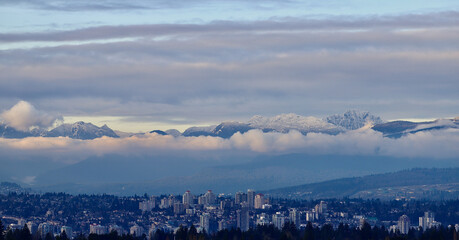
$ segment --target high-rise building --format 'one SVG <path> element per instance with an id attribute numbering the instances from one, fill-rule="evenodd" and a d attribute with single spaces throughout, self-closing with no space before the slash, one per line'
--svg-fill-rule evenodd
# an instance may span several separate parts
<path id="1" fill-rule="evenodd" d="M 210 214 L 208 213 L 203 213 L 200 217 L 200 223 L 201 227 L 207 231 L 208 233 L 210 229 Z"/>
<path id="2" fill-rule="evenodd" d="M 168 208 L 172 205 L 169 204 L 169 199 L 167 198 L 162 198 L 161 201 L 160 208 L 163 209 Z"/>
<path id="3" fill-rule="evenodd" d="M 315 222 L 313 221 L 318 220 L 318 214 L 315 210 L 315 209 L 310 210 L 312 211 L 306 211 L 306 222 Z"/>
<path id="4" fill-rule="evenodd" d="M 136 224 L 137 225 L 132 226 L 130 229 L 130 235 L 131 235 L 135 237 L 140 237 L 145 233 L 143 228 L 140 226 Z"/>
<path id="5" fill-rule="evenodd" d="M 321 201 L 319 205 L 318 213 L 321 214 L 323 214 L 327 212 L 327 203 L 325 201 Z"/>
<path id="6" fill-rule="evenodd" d="M 168 198 L 168 202 L 170 207 L 172 207 L 173 206 L 176 201 L 177 203 L 177 201 L 174 195 L 171 194 Z"/>
<path id="7" fill-rule="evenodd" d="M 152 211 L 156 206 L 155 198 L 153 197 L 148 200 L 146 201 L 139 202 L 139 209 L 143 212 Z"/>
<path id="8" fill-rule="evenodd" d="M 233 201 L 230 199 L 225 199 L 221 201 L 220 202 L 220 209 L 229 209 L 233 207 Z"/>
<path id="9" fill-rule="evenodd" d="M 238 205 L 243 202 L 247 202 L 247 194 L 246 194 L 242 192 L 237 192 L 235 195 L 235 204 Z"/>
<path id="10" fill-rule="evenodd" d="M 264 204 L 265 203 L 264 196 L 263 194 L 259 193 L 260 194 L 256 194 L 254 201 L 254 208 L 257 209 L 262 209 L 262 207 Z"/>
<path id="11" fill-rule="evenodd" d="M 27 225 L 29 230 L 31 234 L 35 234 L 33 233 L 37 232 L 38 228 L 38 225 L 35 223 L 31 221 L 27 222 Z"/>
<path id="12" fill-rule="evenodd" d="M 203 195 L 201 196 L 199 196 L 198 199 L 198 204 L 203 205 L 207 205 L 207 198 Z"/>
<path id="13" fill-rule="evenodd" d="M 43 223 L 39 224 L 38 229 L 38 231 L 43 239 L 45 239 L 46 235 L 49 233 L 53 235 L 54 233 L 54 226 L 50 224 L 45 222 L 46 223 Z"/>
<path id="14" fill-rule="evenodd" d="M 228 227 L 227 221 L 223 219 L 222 219 L 218 221 L 218 231 L 221 231 L 227 229 Z"/>
<path id="15" fill-rule="evenodd" d="M 248 230 L 250 226 L 249 219 L 249 215 L 248 204 L 241 203 L 242 206 L 241 209 L 236 211 L 237 215 L 237 227 L 241 229 L 241 231 L 248 231 Z"/>
<path id="16" fill-rule="evenodd" d="M 64 231 L 65 233 L 68 238 L 68 239 L 72 239 L 73 237 L 73 231 L 71 227 L 67 226 L 62 226 L 61 229 L 61 235 Z"/>
<path id="17" fill-rule="evenodd" d="M 109 232 L 117 232 L 118 235 L 120 235 L 124 234 L 124 230 L 121 226 L 115 225 L 110 225 L 109 230 Z"/>
<path id="18" fill-rule="evenodd" d="M 276 228 L 281 229 L 282 229 L 285 223 L 285 216 L 284 216 L 279 212 L 275 213 L 277 214 L 273 214 L 272 219 L 273 224 Z"/>
<path id="19" fill-rule="evenodd" d="M 408 234 L 410 227 L 410 220 L 408 216 L 406 215 L 402 215 L 399 219 L 397 227 L 401 234 Z"/>
<path id="20" fill-rule="evenodd" d="M 180 214 L 184 213 L 186 208 L 185 207 L 186 205 L 179 202 L 175 202 L 177 203 L 174 203 L 173 208 L 174 214 Z"/>
<path id="21" fill-rule="evenodd" d="M 437 227 L 439 224 L 439 223 L 435 221 L 435 214 L 432 212 L 425 212 L 423 217 L 419 217 L 419 227 L 423 227 L 422 228 L 424 231 L 428 229 L 433 227 Z"/>
<path id="22" fill-rule="evenodd" d="M 208 192 L 204 194 L 205 199 L 206 203 L 203 205 L 212 205 L 216 203 L 216 197 L 214 193 L 213 194 L 212 190 L 208 190 Z"/>
<path id="23" fill-rule="evenodd" d="M 249 209 L 253 209 L 254 207 L 255 194 L 256 194 L 254 190 L 250 189 L 248 189 L 247 194 L 247 201 L 249 208 Z"/>
<path id="24" fill-rule="evenodd" d="M 294 208 L 289 211 L 289 217 L 290 221 L 294 223 L 298 229 L 299 225 L 300 227 L 301 222 L 300 217 L 300 212 L 296 209 Z"/>
<path id="25" fill-rule="evenodd" d="M 90 234 L 94 234 L 101 235 L 109 233 L 107 231 L 107 227 L 96 224 L 91 224 L 90 227 Z"/>
<path id="26" fill-rule="evenodd" d="M 256 224 L 259 225 L 263 225 L 261 226 L 268 225 L 270 224 L 269 217 L 266 213 L 262 213 L 258 215 L 257 216 Z"/>
<path id="27" fill-rule="evenodd" d="M 193 196 L 190 191 L 187 191 L 183 194 L 182 199 L 182 203 L 188 207 L 189 206 L 193 204 Z"/>

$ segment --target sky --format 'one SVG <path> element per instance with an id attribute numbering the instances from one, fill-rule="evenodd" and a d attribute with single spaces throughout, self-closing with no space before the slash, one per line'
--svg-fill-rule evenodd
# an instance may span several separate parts
<path id="1" fill-rule="evenodd" d="M 174 128 L 182 131 L 191 126 L 203 126 L 229 120 L 246 121 L 254 115 L 272 116 L 283 113 L 322 117 L 355 109 L 372 112 L 386 120 L 451 118 L 459 115 L 459 2 L 450 0 L 436 1 L 373 1 L 353 0 L 337 1 L 232 1 L 228 0 L 164 1 L 89 1 L 7 0 L 0 3 L 0 112 L 6 111 L 21 101 L 26 101 L 42 112 L 62 122 L 88 121 L 99 125 L 106 124 L 115 129 L 132 132 Z M 49 123 L 49 118 L 39 124 Z"/>
<path id="2" fill-rule="evenodd" d="M 424 0 L 358 0 L 302 1 L 256 0 L 246 1 L 230 0 L 156 1 L 86 0 L 1 0 L 0 5 L 0 122 L 24 131 L 34 127 L 49 129 L 63 123 L 84 121 L 126 132 L 145 132 L 157 129 L 176 129 L 183 131 L 191 126 L 205 126 L 227 121 L 248 121 L 254 114 L 269 117 L 285 113 L 290 113 L 321 118 L 351 110 L 368 111 L 386 121 L 397 119 L 421 120 L 458 117 L 459 111 L 459 2 L 455 0 L 428 1 Z M 192 137 L 150 134 L 118 138 L 103 137 L 90 140 L 82 140 L 65 137 L 30 137 L 19 139 L 0 138 L 0 178 L 33 184 L 39 175 L 63 165 L 78 163 L 95 156 L 105 156 L 110 159 L 112 154 L 126 156 L 126 162 L 141 155 L 154 162 L 158 154 L 184 157 L 199 156 L 190 160 L 205 165 L 220 164 L 228 159 L 224 164 L 243 164 L 253 156 L 276 156 L 293 153 L 312 155 L 340 156 L 393 157 L 416 163 L 421 159 L 430 164 L 416 167 L 448 166 L 457 167 L 459 152 L 459 129 L 454 127 L 433 131 L 421 131 L 398 138 L 388 138 L 368 127 L 332 135 L 317 133 L 302 134 L 296 131 L 281 133 L 256 130 L 236 134 L 227 139 L 206 136 Z M 171 166 L 170 175 L 176 174 Z"/>

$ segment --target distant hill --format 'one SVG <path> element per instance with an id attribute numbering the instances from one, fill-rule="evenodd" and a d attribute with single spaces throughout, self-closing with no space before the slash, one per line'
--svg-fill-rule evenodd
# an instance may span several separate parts
<path id="1" fill-rule="evenodd" d="M 375 192 L 379 190 L 385 189 L 387 197 L 395 196 L 393 191 L 397 191 L 404 187 L 413 186 L 409 189 L 418 189 L 421 191 L 430 191 L 439 190 L 436 188 L 445 185 L 449 185 L 448 192 L 455 191 L 455 196 L 459 197 L 459 168 L 431 168 L 433 169 L 415 168 L 417 169 L 406 170 L 390 173 L 370 175 L 361 177 L 344 178 L 315 183 L 276 189 L 263 192 L 276 196 L 296 198 L 329 198 L 352 197 L 359 197 L 358 193 L 371 192 Z M 384 198 L 385 194 L 379 196 Z M 373 196 L 368 194 L 364 196 Z M 424 188 L 418 187 L 423 185 Z M 432 186 L 427 188 L 424 186 Z"/>
<path id="2" fill-rule="evenodd" d="M 15 183 L 9 182 L 1 182 L 0 185 L 0 194 L 2 195 L 6 195 L 13 192 L 16 193 L 24 193 L 32 191 L 28 188 L 23 188 L 19 185 Z"/>
<path id="3" fill-rule="evenodd" d="M 108 155 L 92 157 L 80 162 L 59 167 L 54 167 L 49 171 L 42 171 L 38 174 L 26 173 L 20 177 L 14 176 L 20 179 L 30 176 L 36 176 L 33 188 L 40 191 L 64 192 L 73 193 L 107 193 L 119 195 L 130 195 L 147 193 L 152 194 L 181 194 L 188 189 L 194 192 L 204 192 L 211 189 L 217 192 L 232 193 L 250 188 L 257 190 L 280 188 L 295 185 L 299 183 L 311 183 L 349 177 L 361 176 L 398 171 L 415 167 L 459 167 L 459 162 L 457 158 L 437 161 L 427 158 L 410 159 L 381 156 L 312 155 L 304 154 L 259 155 L 225 152 L 225 154 L 217 153 L 161 153 L 150 155 L 141 156 L 125 155 Z M 4 180 L 13 179 L 7 176 L 12 169 L 17 169 L 21 165 L 16 165 L 0 171 L 0 176 L 5 176 Z M 48 160 L 44 159 L 40 161 L 42 165 L 47 162 L 53 163 Z"/>
<path id="4" fill-rule="evenodd" d="M 165 132 L 160 130 L 152 130 L 154 131 L 150 131 L 150 133 L 155 133 L 159 135 L 169 135 Z"/>

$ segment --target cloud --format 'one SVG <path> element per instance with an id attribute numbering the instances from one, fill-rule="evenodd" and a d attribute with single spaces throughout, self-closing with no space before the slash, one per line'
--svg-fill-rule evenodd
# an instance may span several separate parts
<path id="1" fill-rule="evenodd" d="M 353 109 L 364 109 L 380 114 L 384 119 L 452 117 L 458 114 L 452 110 L 459 108 L 458 90 L 459 34 L 457 12 L 438 13 L 358 18 L 334 17 L 323 19 L 276 19 L 253 22 L 215 22 L 207 24 L 166 24 L 105 26 L 68 31 L 17 33 L 4 33 L 0 39 L 6 43 L 1 46 L 17 45 L 0 53 L 0 97 L 0 108 L 7 108 L 18 99 L 26 99 L 46 108 L 45 111 L 59 112 L 65 115 L 114 116 L 150 119 L 173 124 L 173 119 L 184 119 L 183 124 L 217 123 L 222 120 L 245 120 L 256 114 L 275 115 L 284 112 L 293 112 L 303 115 L 325 116 Z M 107 40 L 108 42 L 90 42 L 96 40 Z M 40 43 L 28 44 L 29 40 Z"/>
<path id="2" fill-rule="evenodd" d="M 60 31 L 0 33 L 0 41 L 5 43 L 30 41 L 35 42 L 62 42 L 119 39 L 131 39 L 144 40 L 148 39 L 163 40 L 188 37 L 192 39 L 199 35 L 228 36 L 236 36 L 241 37 L 245 34 L 251 35 L 256 34 L 262 35 L 283 34 L 287 36 L 310 32 L 339 32 L 343 33 L 371 31 L 385 33 L 399 30 L 401 34 L 413 31 L 423 31 L 429 29 L 442 29 L 447 28 L 456 29 L 458 24 L 459 12 L 454 11 L 419 14 L 410 14 L 391 16 L 358 17 L 338 16 L 323 19 L 305 18 L 276 18 L 268 20 L 247 22 L 229 21 L 216 21 L 206 24 L 156 24 L 134 25 L 110 25 Z M 435 39 L 435 35 L 428 34 L 423 37 Z M 377 35 L 370 40 L 378 41 Z"/>
<path id="3" fill-rule="evenodd" d="M 20 101 L 8 110 L 4 111 L 0 116 L 6 124 L 17 129 L 26 131 L 33 127 L 46 128 L 50 127 L 58 120 L 62 120 L 62 117 L 56 116 L 51 115 L 38 110 L 34 106 L 29 103 L 25 101 Z"/>
<path id="4" fill-rule="evenodd" d="M 196 153 L 213 152 L 240 152 L 272 154 L 293 153 L 304 153 L 314 155 L 380 156 L 441 159 L 450 158 L 457 158 L 459 154 L 459 129 L 454 129 L 415 133 L 398 139 L 384 138 L 381 133 L 368 129 L 360 129 L 336 135 L 331 135 L 316 133 L 311 133 L 305 136 L 295 130 L 288 133 L 264 133 L 259 130 L 252 130 L 243 134 L 237 133 L 229 139 L 224 139 L 217 137 L 180 137 L 164 136 L 153 133 L 142 136 L 136 136 L 125 138 L 112 138 L 104 137 L 92 140 L 80 140 L 61 137 L 55 138 L 31 137 L 23 139 L 6 139 L 0 138 L 0 151 L 15 155 L 29 154 L 33 156 L 47 156 L 58 161 L 79 161 L 93 155 L 118 154 L 131 155 L 149 155 L 162 152 L 172 155 L 181 152 L 192 152 Z"/>

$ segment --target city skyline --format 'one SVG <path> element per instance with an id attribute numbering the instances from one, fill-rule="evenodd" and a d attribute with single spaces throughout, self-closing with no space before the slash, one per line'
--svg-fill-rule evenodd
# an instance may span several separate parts
<path id="1" fill-rule="evenodd" d="M 104 239 L 111 230 L 128 233 L 117 240 L 148 235 L 151 240 L 219 239 L 218 234 L 229 234 L 231 239 L 311 239 L 311 234 L 347 234 L 349 239 L 368 239 L 370 231 L 380 239 L 397 239 L 440 234 L 458 237 L 459 210 L 459 0 L 393 0 L 336 0 L 324 1 L 302 0 L 134 0 L 1 0 L 0 10 L 0 215 L 14 231 L 0 232 L 0 240 L 11 240 L 68 239 L 62 233 L 68 231 L 77 239 Z M 33 239 L 24 226 L 27 222 L 40 231 Z"/>

